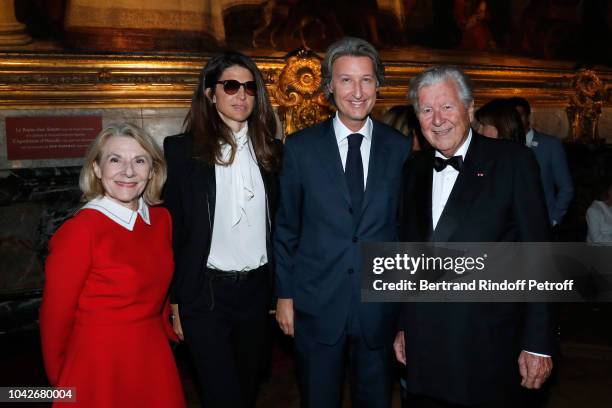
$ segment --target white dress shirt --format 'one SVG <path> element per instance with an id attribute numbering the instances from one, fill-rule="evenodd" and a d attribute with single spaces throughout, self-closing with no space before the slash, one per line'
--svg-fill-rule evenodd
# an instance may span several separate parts
<path id="1" fill-rule="evenodd" d="M 441 171 L 437 171 L 433 168 L 432 195 L 432 221 L 433 229 L 435 229 L 450 195 L 451 193 L 459 173 L 456 169 L 449 165 Z M 470 129 L 467 139 L 463 143 L 457 150 L 453 156 L 462 156 L 464 161 L 470 143 L 472 138 L 472 130 Z M 439 152 L 435 152 L 436 157 L 447 158 Z"/>
<path id="2" fill-rule="evenodd" d="M 336 113 L 333 122 L 333 127 L 341 158 L 343 169 L 345 169 L 348 150 L 348 136 L 355 133 L 363 134 L 363 139 L 360 148 L 363 166 L 364 184 L 364 190 L 367 182 L 368 168 L 373 126 L 372 120 L 368 117 L 362 128 L 358 131 L 354 132 L 344 125 Z"/>
<path id="3" fill-rule="evenodd" d="M 119 225 L 132 232 L 138 216 L 139 214 L 146 224 L 151 225 L 149 214 L 149 210 L 147 205 L 142 197 L 138 199 L 138 209 L 135 211 L 128 208 L 112 200 L 105 196 L 100 196 L 85 204 L 81 209 L 92 209 L 100 212 Z"/>
<path id="4" fill-rule="evenodd" d="M 594 200 L 586 212 L 586 217 L 588 229 L 587 234 L 586 241 L 590 243 L 603 243 L 612 244 L 612 207 L 600 200 Z"/>
<path id="5" fill-rule="evenodd" d="M 533 143 L 534 132 L 532 128 L 530 128 L 528 132 L 526 134 L 526 146 L 529 147 L 536 147 L 537 145 L 537 141 L 535 145 Z"/>
<path id="6" fill-rule="evenodd" d="M 266 202 L 265 189 L 253 149 L 248 137 L 248 125 L 245 125 L 239 132 L 234 134 L 237 146 L 237 150 L 233 163 L 227 166 L 215 165 L 216 187 L 216 195 L 214 221 L 211 246 L 207 263 L 207 267 L 223 271 L 246 271 L 255 269 L 267 263 L 266 238 Z M 223 159 L 227 161 L 231 152 L 230 145 L 223 145 L 222 150 Z"/>

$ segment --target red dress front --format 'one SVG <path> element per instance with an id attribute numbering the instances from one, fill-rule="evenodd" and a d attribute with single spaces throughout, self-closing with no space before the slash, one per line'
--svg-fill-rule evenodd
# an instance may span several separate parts
<path id="1" fill-rule="evenodd" d="M 46 279 L 40 316 L 40 325 L 44 360 L 50 383 L 56 387 L 76 387 L 76 403 L 65 403 L 66 407 L 157 407 L 172 408 L 185 406 L 181 383 L 168 341 L 171 329 L 165 317 L 166 296 L 173 270 L 170 214 L 163 208 L 149 208 L 150 225 L 146 224 L 139 214 L 132 231 L 118 224 L 97 210 L 83 209 L 61 226 L 50 241 L 46 269 Z M 55 406 L 65 406 L 56 402 Z"/>

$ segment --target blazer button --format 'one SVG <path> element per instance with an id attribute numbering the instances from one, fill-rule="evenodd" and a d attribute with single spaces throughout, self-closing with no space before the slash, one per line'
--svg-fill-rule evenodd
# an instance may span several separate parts
<path id="1" fill-rule="evenodd" d="M 352 274 L 354 273 L 354 269 L 353 268 L 349 268 L 347 272 L 349 273 L 347 274 Z"/>
<path id="2" fill-rule="evenodd" d="M 348 210 L 349 213 L 351 214 L 355 213 L 354 212 L 352 207 L 349 207 Z"/>
<path id="3" fill-rule="evenodd" d="M 353 244 L 354 243 L 357 243 L 358 241 L 358 237 L 354 236 L 352 239 Z"/>

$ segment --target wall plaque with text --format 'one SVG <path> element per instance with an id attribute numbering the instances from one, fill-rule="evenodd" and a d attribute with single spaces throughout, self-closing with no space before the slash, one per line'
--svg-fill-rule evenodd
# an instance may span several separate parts
<path id="1" fill-rule="evenodd" d="M 58 159 L 84 157 L 88 146 L 102 129 L 102 116 L 62 116 L 30 117 L 6 117 L 7 160 L 50 159 Z"/>

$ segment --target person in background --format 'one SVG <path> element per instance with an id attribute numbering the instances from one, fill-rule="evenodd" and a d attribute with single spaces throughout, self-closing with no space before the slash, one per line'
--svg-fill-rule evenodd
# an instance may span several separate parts
<path id="1" fill-rule="evenodd" d="M 382 117 L 381 121 L 386 124 L 393 127 L 406 136 L 410 137 L 412 140 L 412 150 L 415 151 L 430 149 L 431 147 L 422 134 L 418 120 L 413 107 L 410 105 L 399 105 L 391 107 Z"/>
<path id="2" fill-rule="evenodd" d="M 168 339 L 174 338 L 169 320 L 169 306 L 166 299 L 172 275 L 172 229 L 170 215 L 165 208 L 159 207 L 161 190 L 166 178 L 166 165 L 161 151 L 149 135 L 134 125 L 124 123 L 106 127 L 91 144 L 81 171 L 79 183 L 86 204 L 60 227 L 50 241 L 45 268 L 45 283 L 40 314 L 40 325 L 44 363 L 50 384 L 55 387 L 75 387 L 76 402 L 56 403 L 55 406 L 80 407 L 124 407 L 137 406 L 175 408 L 184 407 L 183 391 Z"/>
<path id="3" fill-rule="evenodd" d="M 562 142 L 556 137 L 542 133 L 532 128 L 530 124 L 531 107 L 525 98 L 513 97 L 508 99 L 518 112 L 526 134 L 526 144 L 535 154 L 537 160 L 544 189 L 550 222 L 553 227 L 561 222 L 567 211 L 574 194 L 574 189 L 571 176 Z"/>
<path id="4" fill-rule="evenodd" d="M 525 132 L 519 114 L 507 99 L 496 98 L 490 101 L 478 109 L 475 113 L 475 118 L 477 122 L 476 131 L 481 134 L 488 137 L 510 140 L 525 145 Z"/>
<path id="5" fill-rule="evenodd" d="M 271 234 L 277 199 L 278 182 L 277 175 L 281 158 L 281 142 L 275 139 L 276 121 L 261 73 L 251 59 L 241 53 L 227 52 L 212 57 L 201 72 L 185 122 L 185 133 L 164 139 L 164 149 L 168 165 L 168 180 L 164 193 L 165 204 L 172 214 L 175 273 L 171 291 L 175 333 L 187 343 L 195 363 L 203 405 L 207 408 L 254 407 L 269 348 L 268 317 L 272 294 L 272 265 Z"/>
<path id="6" fill-rule="evenodd" d="M 588 230 L 587 233 L 586 241 L 590 243 L 603 243 L 612 244 L 612 181 L 608 180 L 607 185 L 602 193 L 600 198 L 593 201 L 586 213 L 586 218 Z"/>

